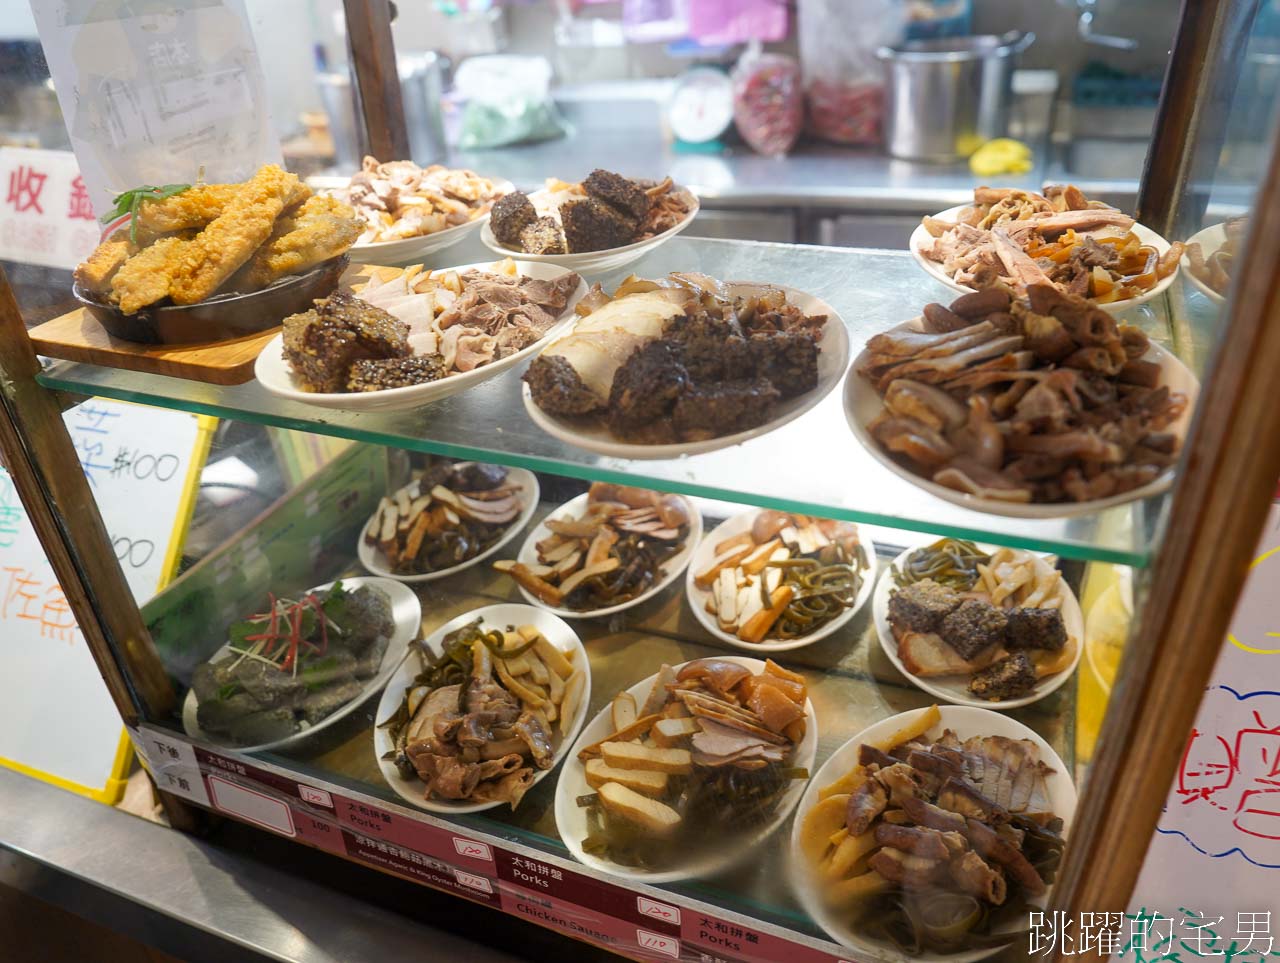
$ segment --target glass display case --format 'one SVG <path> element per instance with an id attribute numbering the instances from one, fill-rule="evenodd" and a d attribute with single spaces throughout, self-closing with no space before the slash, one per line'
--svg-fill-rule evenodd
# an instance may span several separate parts
<path id="1" fill-rule="evenodd" d="M 180 827 L 209 809 L 640 959 L 839 960 L 914 951 L 899 922 L 870 935 L 874 920 L 814 907 L 806 853 L 821 792 L 852 768 L 850 811 L 868 776 L 909 758 L 900 737 L 857 751 L 936 704 L 961 736 L 1035 738 L 1040 761 L 1054 757 L 1049 810 L 1068 822 L 1051 905 L 1065 910 L 1123 910 L 1141 860 L 1280 471 L 1268 376 L 1280 358 L 1280 308 L 1271 284 L 1280 263 L 1280 168 L 1275 164 L 1267 23 L 1225 4 L 1211 59 L 1218 71 L 1235 43 L 1250 50 L 1217 140 L 1166 106 L 1156 142 L 1181 156 L 1183 177 L 1153 224 L 1190 246 L 1181 272 L 1160 295 L 1115 315 L 1130 336 L 1183 360 L 1202 380 L 1173 483 L 1154 494 L 1082 512 L 1067 503 L 993 512 L 930 492 L 861 442 L 857 358 L 870 339 L 955 296 L 908 253 L 676 237 L 623 268 L 583 274 L 609 292 L 631 275 L 659 279 L 672 272 L 782 285 L 824 301 L 846 338 L 825 336 L 823 351 L 849 343 L 836 375 L 797 416 L 734 446 L 656 459 L 604 455 L 542 427 L 519 364 L 466 390 L 403 412 L 329 408 L 272 394 L 251 373 L 229 385 L 182 373 L 184 348 L 140 349 L 68 361 L 49 323 L 27 332 L 6 284 L 0 294 L 0 369 L 4 376 L 0 450 L 141 756 Z M 907 553 L 943 538 L 976 542 L 984 564 L 1004 548 L 1047 588 L 1024 608 L 1059 609 L 1076 654 L 1013 706 L 956 710 L 978 693 L 910 672 L 886 613 Z M 179 576 L 140 610 L 132 600 L 60 412 L 98 397 L 218 418 Z M 443 686 L 457 684 L 449 739 L 457 739 L 472 683 L 497 681 L 542 715 L 550 746 L 487 721 L 489 742 L 525 741 L 516 757 L 552 752 L 547 775 L 487 808 L 426 796 L 411 753 L 397 769 L 389 722 L 405 694 L 410 722 Z M 386 552 L 427 516 L 425 494 L 467 518 L 495 517 L 484 505 L 519 500 L 521 511 L 494 524 L 508 540 L 443 577 L 390 579 L 392 645 L 364 670 L 342 669 L 339 708 L 301 709 L 303 699 L 328 692 L 328 679 L 296 681 L 304 654 L 321 675 L 342 663 L 323 661 L 344 620 L 305 593 L 386 568 Z M 745 642 L 716 592 L 756 584 L 742 554 L 745 512 L 777 512 L 782 525 L 748 543 L 752 558 L 773 540 L 830 565 L 818 519 L 853 524 L 864 555 L 835 630 L 804 644 Z M 622 520 L 612 539 L 675 539 L 636 602 L 585 618 L 535 596 L 572 552 L 592 560 L 602 522 L 578 532 L 590 491 Z M 717 784 L 724 805 L 679 852 L 661 848 L 651 821 L 689 814 L 692 765 L 710 771 L 709 718 L 755 735 L 745 758 L 786 758 L 784 785 L 759 812 L 743 800 L 762 790 L 745 776 Z M 416 679 L 417 640 L 438 638 L 491 606 L 488 617 L 508 638 L 474 640 L 452 674 Z M 1138 616 L 1119 651 L 1105 652 L 1085 628 L 1094 603 L 1117 578 L 1132 582 Z M 200 691 L 229 703 L 245 686 L 265 727 L 235 742 L 199 713 Z M 208 674 L 210 659 L 269 661 L 289 677 L 290 696 L 259 698 L 251 682 Z M 937 830 L 961 819 L 947 846 L 984 832 L 978 814 L 941 806 L 940 826 L 879 823 L 885 839 Z M 623 785 L 621 844 L 585 828 L 600 810 L 601 785 Z M 423 259 L 430 270 L 494 259 L 474 237 Z M 769 729 L 762 689 L 789 690 L 808 712 Z M 502 466 L 501 481 L 446 484 L 457 461 Z M 650 676 L 695 660 L 716 660 L 675 680 L 650 703 Z M 966 913 L 932 926 L 937 941 L 973 926 Z M 1004 959 L 1025 958 L 1022 925 L 1014 943 L 986 939 Z M 522 626 L 576 657 L 561 667 Z M 741 683 L 733 658 L 781 683 Z M 859 851 L 829 881 L 867 876 Z M 1225 159 L 1202 181 L 1193 160 L 1213 151 Z M 1172 73 L 1165 104 L 1196 101 Z M 660 514 L 664 494 L 686 498 L 675 523 Z M 860 836 L 840 813 L 831 848 Z M 760 611 L 786 606 L 805 583 L 779 603 L 766 580 Z M 1004 832 L 1022 841 L 1035 829 L 1019 815 Z M 906 795 L 939 801 L 943 779 Z M 923 859 L 934 883 L 948 852 Z M 581 701 L 568 726 L 547 716 Z M 518 585 L 507 560 L 530 566 Z M 602 869 L 602 852 L 627 859 Z"/>

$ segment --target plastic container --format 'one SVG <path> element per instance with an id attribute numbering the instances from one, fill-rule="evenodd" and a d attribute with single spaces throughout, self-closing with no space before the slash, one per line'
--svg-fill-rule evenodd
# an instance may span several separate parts
<path id="1" fill-rule="evenodd" d="M 791 57 L 773 54 L 762 54 L 750 49 L 733 69 L 732 76 L 734 91 L 734 118 L 738 131 L 749 146 L 759 153 L 772 156 L 784 155 L 793 147 L 801 132 L 804 121 L 804 99 L 799 64 Z"/>

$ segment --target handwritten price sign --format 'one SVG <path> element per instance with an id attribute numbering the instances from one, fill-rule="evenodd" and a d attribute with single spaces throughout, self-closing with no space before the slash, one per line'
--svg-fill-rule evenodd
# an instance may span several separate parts
<path id="1" fill-rule="evenodd" d="M 0 706 L 0 757 L 93 790 L 101 790 L 110 780 L 121 730 L 120 719 L 82 639 L 81 631 L 7 473 L 0 469 L 0 662 L 6 669 Z M 198 448 L 199 420 L 193 415 L 94 398 L 68 411 L 63 418 L 129 585 L 140 603 L 153 596 L 164 574 L 167 551 L 177 531 L 184 490 Z M 54 693 L 75 707 L 80 725 L 63 733 L 29 725 Z"/>

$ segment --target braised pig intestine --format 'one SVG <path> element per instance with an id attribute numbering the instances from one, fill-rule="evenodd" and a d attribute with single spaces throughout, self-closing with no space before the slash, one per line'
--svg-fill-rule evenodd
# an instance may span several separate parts
<path id="1" fill-rule="evenodd" d="M 426 797 L 453 800 L 508 802 L 514 809 L 533 780 L 533 768 L 527 764 L 527 756 L 539 770 L 550 768 L 554 761 L 551 740 L 545 721 L 521 706 L 520 702 L 494 679 L 492 658 L 486 645 L 472 645 L 472 673 L 466 684 L 437 688 L 421 705 L 411 721 L 405 751 L 426 788 Z"/>
<path id="2" fill-rule="evenodd" d="M 888 450 L 942 485 L 987 498 L 1013 502 L 1083 501 L 1131 490 L 1153 481 L 1177 458 L 1177 438 L 1164 430 L 1182 415 L 1188 399 L 1160 384 L 1160 366 L 1142 358 L 1150 344 L 1140 328 L 1118 325 L 1109 314 L 1048 284 L 1030 284 L 1025 299 L 1014 299 L 1009 290 L 993 289 L 958 299 L 948 308 L 931 304 L 918 324 L 924 329 L 891 331 L 872 337 L 859 370 L 884 396 L 885 408 L 867 427 L 872 436 Z"/>

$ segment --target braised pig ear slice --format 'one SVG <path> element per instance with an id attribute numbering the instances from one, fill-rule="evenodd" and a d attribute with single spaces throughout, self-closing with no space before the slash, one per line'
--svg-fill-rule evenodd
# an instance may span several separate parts
<path id="1" fill-rule="evenodd" d="M 743 679 L 752 674 L 750 669 L 737 663 L 721 659 L 710 658 L 691 661 L 682 667 L 676 675 L 676 682 L 684 682 L 699 678 L 710 689 L 720 695 L 728 695 Z"/>
<path id="2" fill-rule="evenodd" d="M 933 475 L 933 481 L 946 487 L 987 499 L 1029 504 L 1033 493 L 1030 487 L 1016 482 L 1001 474 L 969 460 L 958 459 Z"/>
<path id="3" fill-rule="evenodd" d="M 890 383 L 884 399 L 886 407 L 895 414 L 913 418 L 936 431 L 946 432 L 963 426 L 967 419 L 964 406 L 945 391 L 937 387 L 902 377 Z"/>
<path id="4" fill-rule="evenodd" d="M 952 461 L 957 455 L 955 448 L 938 432 L 911 418 L 895 417 L 885 411 L 867 426 L 869 433 L 890 451 L 903 455 L 918 465 L 928 468 L 940 467 Z"/>
<path id="5" fill-rule="evenodd" d="M 994 336 L 994 327 L 984 322 L 979 322 L 958 330 L 939 334 L 912 330 L 894 330 L 875 335 L 867 343 L 867 350 L 872 356 L 885 355 L 915 359 L 948 353 L 948 346 L 958 342 L 966 346 L 979 343 L 986 338 Z"/>
<path id="6" fill-rule="evenodd" d="M 968 414 L 965 423 L 952 433 L 948 439 L 963 456 L 992 471 L 998 472 L 1003 464 L 1005 451 L 1004 436 L 992 418 L 990 401 L 984 396 L 975 394 L 970 397 Z"/>

